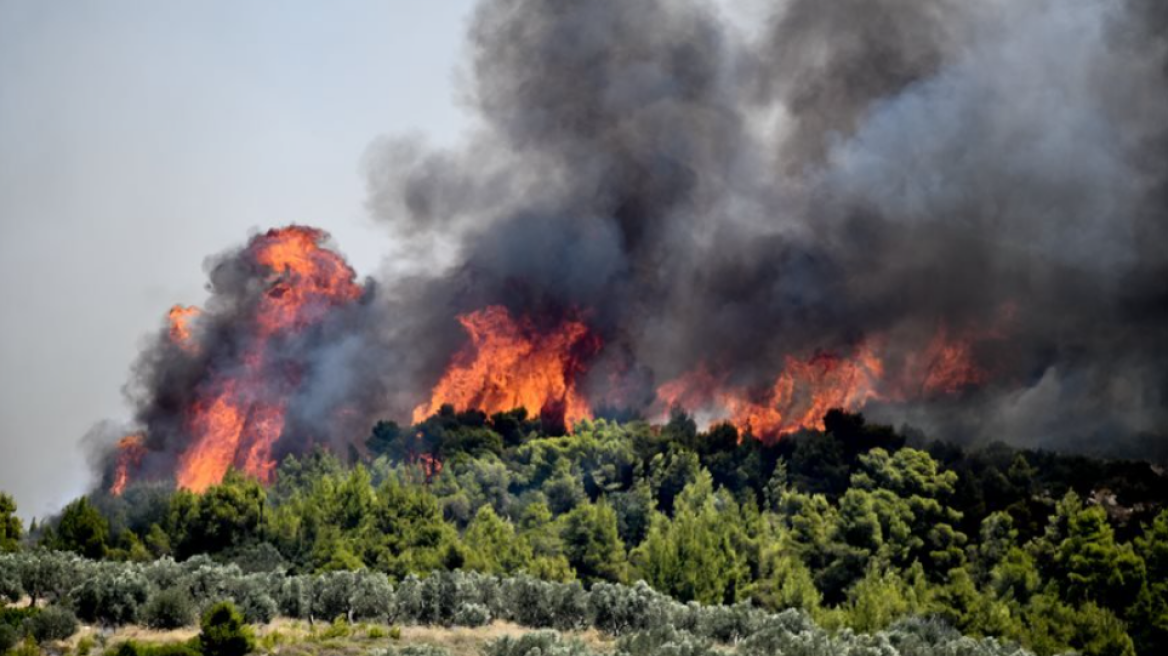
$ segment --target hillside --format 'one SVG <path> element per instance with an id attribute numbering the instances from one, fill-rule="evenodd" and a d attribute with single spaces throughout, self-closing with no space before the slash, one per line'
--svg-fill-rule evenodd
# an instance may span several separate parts
<path id="1" fill-rule="evenodd" d="M 732 644 L 762 629 L 703 629 L 683 613 L 723 607 L 743 626 L 789 610 L 827 637 L 903 630 L 910 618 L 928 618 L 928 630 L 991 637 L 1046 655 L 1073 649 L 1092 654 L 1155 653 L 1168 643 L 1168 483 L 1151 465 L 1011 449 L 1001 444 L 969 451 L 945 443 L 906 439 L 890 427 L 866 424 L 862 416 L 830 411 L 821 431 L 805 431 L 771 444 L 741 435 L 729 424 L 699 432 L 690 417 L 677 412 L 666 426 L 600 420 L 580 422 L 572 435 L 550 435 L 522 411 L 492 415 L 443 409 L 412 428 L 380 422 L 363 446 L 342 458 L 325 451 L 284 459 L 270 488 L 234 472 L 201 495 L 160 483 L 133 483 L 118 496 L 96 491 L 7 545 L 26 552 L 0 560 L 4 593 L 14 599 L 25 593 L 70 607 L 85 620 L 114 625 L 142 621 L 138 613 L 156 593 L 176 587 L 199 608 L 219 597 L 234 599 L 255 622 L 280 615 L 328 621 L 353 609 L 319 595 L 341 572 L 362 571 L 394 602 L 370 616 L 403 624 L 480 623 L 502 618 L 532 628 L 597 626 L 612 636 L 628 630 L 605 625 L 586 596 L 640 581 L 679 604 L 651 629 L 673 629 Z M 580 597 L 578 617 L 566 623 L 522 617 L 519 608 L 555 606 L 539 597 L 514 607 L 464 588 L 505 587 L 518 575 L 548 582 Z M 411 586 L 446 585 L 430 572 L 462 571 L 491 584 L 450 583 L 469 597 L 432 617 L 407 611 Z M 114 618 L 84 608 L 111 605 L 103 596 L 127 577 L 142 579 L 127 595 L 132 610 Z M 98 563 L 53 566 L 73 573 L 47 585 L 44 562 L 66 562 L 36 553 L 38 547 L 75 553 Z M 455 619 L 464 604 L 483 607 L 474 621 Z"/>

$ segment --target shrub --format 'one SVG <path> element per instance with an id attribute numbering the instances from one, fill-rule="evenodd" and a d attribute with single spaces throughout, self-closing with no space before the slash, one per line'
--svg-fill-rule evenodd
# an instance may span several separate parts
<path id="1" fill-rule="evenodd" d="M 720 642 L 736 642 L 756 632 L 761 626 L 766 616 L 765 612 L 752 607 L 748 602 L 727 606 L 707 606 L 700 609 L 697 620 L 697 633 L 701 635 Z"/>
<path id="2" fill-rule="evenodd" d="M 25 622 L 29 619 L 40 613 L 41 609 L 37 607 L 0 607 L 0 625 L 5 625 L 15 630 L 22 628 Z"/>
<path id="3" fill-rule="evenodd" d="M 148 583 L 142 575 L 132 570 L 113 567 L 109 567 L 87 580 L 73 592 L 75 606 L 79 617 L 87 622 L 108 625 L 123 625 L 137 622 L 140 610 L 147 600 L 148 594 Z"/>
<path id="4" fill-rule="evenodd" d="M 157 589 L 167 589 L 177 587 L 181 584 L 187 573 L 184 564 L 179 564 L 168 556 L 154 561 L 144 566 L 141 571 L 148 581 Z"/>
<path id="5" fill-rule="evenodd" d="M 231 602 L 221 602 L 212 606 L 203 616 L 201 624 L 201 632 L 197 639 L 203 656 L 242 656 L 254 650 L 255 640 L 252 630 L 244 622 L 243 616 Z"/>
<path id="6" fill-rule="evenodd" d="M 15 628 L 6 624 L 0 624 L 0 653 L 3 653 L 14 647 L 19 640 L 19 633 Z"/>
<path id="7" fill-rule="evenodd" d="M 85 574 L 82 570 L 90 565 L 75 555 L 51 551 L 37 551 L 20 554 L 18 562 L 18 570 L 21 588 L 36 602 L 43 599 L 54 602 L 62 598 L 78 581 L 85 579 Z"/>
<path id="8" fill-rule="evenodd" d="M 639 656 L 643 654 L 657 654 L 673 656 L 715 656 L 719 653 L 712 647 L 709 641 L 697 637 L 687 632 L 677 630 L 666 625 L 651 630 L 629 634 L 619 639 L 616 652 L 618 655 Z"/>
<path id="9" fill-rule="evenodd" d="M 81 638 L 78 642 L 75 650 L 76 656 L 88 656 L 92 651 L 96 644 L 94 639 L 90 636 L 86 636 Z"/>
<path id="10" fill-rule="evenodd" d="M 0 606 L 4 601 L 17 602 L 24 594 L 19 573 L 19 561 L 16 556 L 8 555 L 0 555 Z"/>
<path id="11" fill-rule="evenodd" d="M 376 572 L 363 571 L 356 574 L 349 596 L 349 609 L 354 620 L 359 621 L 371 620 L 384 621 L 393 616 L 395 612 L 395 602 L 393 589 L 386 575 Z"/>
<path id="12" fill-rule="evenodd" d="M 27 619 L 24 624 L 27 633 L 39 643 L 68 639 L 78 631 L 78 620 L 72 611 L 56 606 L 50 606 L 39 613 Z"/>
<path id="13" fill-rule="evenodd" d="M 350 598 L 352 589 L 356 582 L 356 576 L 353 572 L 345 571 L 336 571 L 323 574 L 314 582 L 311 609 L 311 616 L 318 618 L 335 618 L 342 615 L 348 619 L 351 608 Z"/>
<path id="14" fill-rule="evenodd" d="M 349 623 L 344 615 L 338 615 L 325 631 L 322 632 L 319 637 L 322 640 L 328 640 L 348 637 L 351 633 Z"/>
<path id="15" fill-rule="evenodd" d="M 270 596 L 260 589 L 249 586 L 233 597 L 246 622 L 250 624 L 265 624 L 271 622 L 278 613 L 278 605 Z"/>
<path id="16" fill-rule="evenodd" d="M 281 631 L 273 631 L 263 636 L 259 639 L 259 646 L 261 651 L 268 652 L 274 651 L 276 647 L 286 642 L 286 637 Z"/>
<path id="17" fill-rule="evenodd" d="M 294 576 L 286 579 L 281 585 L 277 601 L 280 613 L 288 617 L 300 619 L 308 619 L 312 618 L 313 588 L 312 578 L 307 576 Z"/>
<path id="18" fill-rule="evenodd" d="M 6 656 L 41 656 L 41 651 L 32 637 L 28 636 L 15 647 L 8 652 Z"/>
<path id="19" fill-rule="evenodd" d="M 193 600 L 198 608 L 204 608 L 229 596 L 232 583 L 244 575 L 236 565 L 220 566 L 204 556 L 198 556 L 186 561 L 183 565 L 187 572 L 183 580 L 190 593 Z"/>
<path id="20" fill-rule="evenodd" d="M 401 628 L 395 625 L 391 627 L 389 631 L 389 635 L 390 639 L 396 641 L 401 639 Z"/>
<path id="21" fill-rule="evenodd" d="M 483 652 L 484 656 L 527 656 L 534 654 L 541 656 L 593 656 L 591 651 L 577 640 L 564 641 L 556 631 L 539 631 L 526 634 L 517 638 L 506 636 L 487 645 Z"/>
<path id="22" fill-rule="evenodd" d="M 202 656 L 194 641 L 185 642 L 154 644 L 142 643 L 132 640 L 120 643 L 106 652 L 106 656 Z"/>
<path id="23" fill-rule="evenodd" d="M 154 629 L 174 629 L 194 624 L 195 610 L 193 602 L 185 589 L 177 588 L 171 588 L 154 594 L 142 610 L 142 618 L 145 625 Z"/>
<path id="24" fill-rule="evenodd" d="M 487 624 L 491 621 L 491 614 L 489 609 L 485 605 L 474 603 L 463 603 L 455 612 L 453 618 L 453 623 L 458 626 L 475 627 L 483 626 Z"/>
<path id="25" fill-rule="evenodd" d="M 685 607 L 654 591 L 643 581 L 639 581 L 632 587 L 617 584 L 601 583 L 595 584 L 589 594 L 589 604 L 596 628 L 604 632 L 618 636 L 630 632 L 672 623 L 672 614 Z"/>
<path id="26" fill-rule="evenodd" d="M 384 656 L 451 656 L 450 652 L 442 647 L 426 644 L 416 644 L 395 649 L 391 647 L 384 652 Z"/>

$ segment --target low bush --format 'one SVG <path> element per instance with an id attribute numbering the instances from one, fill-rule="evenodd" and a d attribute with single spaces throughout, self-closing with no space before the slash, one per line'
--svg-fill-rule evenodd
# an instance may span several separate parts
<path id="1" fill-rule="evenodd" d="M 351 632 L 349 623 L 344 615 L 340 615 L 317 637 L 322 640 L 330 640 L 344 638 L 349 636 Z"/>
<path id="2" fill-rule="evenodd" d="M 155 644 L 145 643 L 130 640 L 119 643 L 105 652 L 105 656 L 202 656 L 197 644 L 193 641 Z"/>
<path id="3" fill-rule="evenodd" d="M 0 625 L 7 626 L 15 630 L 21 629 L 26 621 L 40 613 L 41 609 L 37 607 L 0 607 Z"/>
<path id="4" fill-rule="evenodd" d="M 0 653 L 3 653 L 14 647 L 20 639 L 20 634 L 15 628 L 6 624 L 0 624 Z"/>
<path id="5" fill-rule="evenodd" d="M 46 608 L 41 612 L 27 619 L 24 624 L 25 631 L 39 643 L 64 640 L 75 634 L 78 629 L 78 621 L 76 615 L 70 610 L 57 606 L 51 606 Z"/>
<path id="6" fill-rule="evenodd" d="M 451 656 L 450 652 L 442 647 L 426 644 L 418 644 L 395 648 L 392 647 L 383 652 L 381 656 Z"/>
<path id="7" fill-rule="evenodd" d="M 621 656 L 639 656 L 643 654 L 667 654 L 671 656 L 717 656 L 719 652 L 715 650 L 710 641 L 668 626 L 664 626 L 623 636 L 618 642 L 616 653 Z"/>
<path id="8" fill-rule="evenodd" d="M 242 615 L 231 602 L 221 602 L 212 606 L 204 615 L 201 622 L 201 632 L 198 637 L 198 644 L 203 656 L 244 656 L 255 649 L 255 637 L 250 627 L 246 625 Z"/>
<path id="9" fill-rule="evenodd" d="M 110 565 L 105 567 L 98 574 L 87 579 L 71 593 L 78 616 L 86 622 L 107 625 L 121 625 L 139 622 L 140 612 L 148 597 L 149 585 L 145 577 L 133 569 Z"/>
<path id="10" fill-rule="evenodd" d="M 455 612 L 453 618 L 453 624 L 457 626 L 474 627 L 483 626 L 491 622 L 491 614 L 489 609 L 485 605 L 474 603 L 463 603 Z"/>
<path id="11" fill-rule="evenodd" d="M 533 654 L 541 656 L 593 656 L 591 650 L 577 640 L 563 640 L 557 631 L 540 631 L 523 635 L 517 638 L 506 636 L 491 643 L 483 651 L 484 656 L 529 656 Z"/>
<path id="12" fill-rule="evenodd" d="M 195 617 L 195 609 L 193 601 L 187 591 L 183 588 L 170 588 L 159 592 L 153 595 L 142 610 L 142 619 L 144 624 L 150 628 L 164 630 L 175 629 L 193 624 Z"/>

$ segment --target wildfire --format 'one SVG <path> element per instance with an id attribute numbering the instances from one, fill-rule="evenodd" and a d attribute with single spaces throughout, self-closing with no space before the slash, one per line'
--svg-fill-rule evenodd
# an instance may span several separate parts
<path id="1" fill-rule="evenodd" d="M 891 375 L 886 364 L 890 359 L 883 351 L 888 341 L 880 337 L 861 344 L 848 356 L 820 353 L 804 359 L 787 356 L 782 372 L 764 389 L 729 386 L 724 375 L 714 375 L 705 364 L 657 388 L 657 410 L 679 407 L 691 412 L 703 412 L 731 422 L 742 432 L 749 432 L 760 439 L 772 440 L 802 429 L 823 429 L 823 416 L 833 407 L 855 412 L 871 400 L 909 401 L 914 399 L 956 394 L 989 381 L 989 372 L 977 364 L 973 345 L 979 341 L 1001 339 L 1004 329 L 1000 321 L 992 329 L 981 334 L 971 331 L 955 336 L 942 324 L 924 349 L 904 356 Z"/>
<path id="2" fill-rule="evenodd" d="M 984 383 L 988 378 L 988 372 L 978 366 L 973 357 L 972 344 L 967 340 L 948 340 L 947 330 L 941 329 L 935 336 L 920 359 L 924 374 L 920 376 L 920 390 L 922 395 L 954 394 L 967 387 Z"/>
<path id="3" fill-rule="evenodd" d="M 709 410 L 722 415 L 744 433 L 748 432 L 761 439 L 773 439 L 806 428 L 822 428 L 823 415 L 831 408 L 857 408 L 877 395 L 876 388 L 883 375 L 883 362 L 867 346 L 861 346 L 850 359 L 821 353 L 804 360 L 788 357 L 784 369 L 769 387 L 761 391 L 726 385 L 723 377 L 714 376 L 705 365 L 659 387 L 656 396 L 663 407 L 681 407 L 691 411 Z"/>
<path id="4" fill-rule="evenodd" d="M 575 422 L 592 416 L 590 405 L 577 390 L 576 379 L 585 368 L 583 359 L 599 350 L 600 342 L 581 321 L 569 318 L 548 332 L 538 331 L 528 319 L 515 320 L 504 306 L 489 307 L 457 317 L 469 337 L 469 343 L 454 356 L 447 370 L 434 388 L 429 401 L 417 406 L 413 413 L 414 423 L 420 422 L 446 404 L 462 409 L 475 408 L 490 414 L 523 407 L 532 415 L 551 412 L 561 416 L 569 429 Z"/>
<path id="5" fill-rule="evenodd" d="M 194 341 L 191 329 L 191 322 L 201 314 L 201 310 L 195 306 L 174 305 L 168 312 L 169 329 L 168 333 L 171 341 L 185 350 L 192 352 L 197 349 L 197 345 Z"/>
<path id="6" fill-rule="evenodd" d="M 115 496 L 120 496 L 124 491 L 129 481 L 131 469 L 139 466 L 146 453 L 145 440 L 143 434 L 133 434 L 123 437 L 117 444 L 117 456 L 113 479 L 109 492 Z"/>
<path id="7" fill-rule="evenodd" d="M 258 304 L 249 340 L 234 366 L 222 366 L 200 385 L 199 397 L 187 410 L 187 427 L 192 442 L 180 457 L 175 479 L 179 486 L 199 492 L 220 481 L 231 465 L 267 484 L 273 480 L 276 464 L 272 451 L 284 428 L 286 404 L 295 387 L 295 377 L 272 359 L 269 349 L 272 340 L 320 322 L 332 309 L 353 301 L 361 295 L 361 288 L 353 282 L 355 274 L 339 254 L 320 246 L 326 237 L 324 232 L 307 227 L 293 226 L 268 232 L 253 239 L 244 254 L 266 274 L 266 288 Z M 175 324 L 172 311 L 172 339 L 176 338 Z"/>

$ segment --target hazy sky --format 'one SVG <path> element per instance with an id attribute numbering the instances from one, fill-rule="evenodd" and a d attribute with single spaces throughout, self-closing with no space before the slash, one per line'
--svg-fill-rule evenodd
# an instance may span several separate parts
<path id="1" fill-rule="evenodd" d="M 438 143 L 456 140 L 467 121 L 456 105 L 454 78 L 471 2 L 312 1 L 78 1 L 0 0 L 0 431 L 0 489 L 15 494 L 22 516 L 43 516 L 85 490 L 90 478 L 79 439 L 98 419 L 127 419 L 120 391 L 143 336 L 158 329 L 170 304 L 202 302 L 205 256 L 242 242 L 250 231 L 295 221 L 328 229 L 360 274 L 371 273 L 390 249 L 389 238 L 365 217 L 360 160 L 367 145 L 379 134 L 423 133 Z"/>

